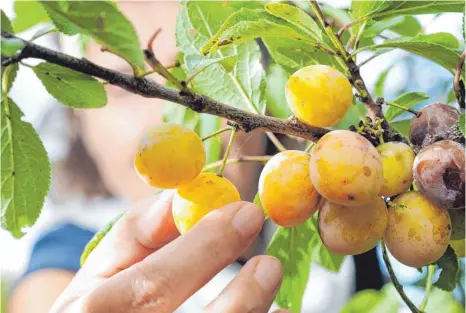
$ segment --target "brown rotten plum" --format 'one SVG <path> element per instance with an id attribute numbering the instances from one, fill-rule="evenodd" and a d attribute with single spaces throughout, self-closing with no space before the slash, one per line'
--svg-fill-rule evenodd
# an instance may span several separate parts
<path id="1" fill-rule="evenodd" d="M 377 197 L 383 185 L 383 170 L 379 153 L 366 138 L 356 133 L 345 130 L 338 130 L 327 133 L 319 140 L 314 147 L 311 154 L 310 167 L 310 175 L 312 183 L 321 195 L 332 202 L 342 205 L 353 206 L 357 206 L 367 203 Z"/>
<path id="2" fill-rule="evenodd" d="M 459 117 L 459 113 L 457 109 L 446 104 L 436 103 L 424 107 L 420 112 L 421 113 L 419 117 L 414 117 L 411 122 L 409 137 L 410 141 L 418 150 L 428 145 L 441 140 L 449 139 L 450 135 L 454 132 L 454 129 Z"/>
<path id="3" fill-rule="evenodd" d="M 399 261 L 407 266 L 416 267 L 422 267 L 432 263 L 439 259 L 447 249 L 451 234 L 451 222 L 450 217 L 447 211 L 441 208 L 417 191 L 409 191 L 396 198 L 390 205 L 388 211 L 388 226 L 384 236 L 384 240 L 387 247 L 391 254 Z"/>
<path id="4" fill-rule="evenodd" d="M 388 217 L 385 203 L 379 196 L 368 203 L 358 206 L 345 206 L 333 203 L 327 200 L 323 200 L 319 205 L 319 217 L 318 222 L 320 235 L 325 246 L 334 253 L 348 255 L 355 255 L 363 253 L 375 247 L 382 237 L 386 229 Z"/>
<path id="5" fill-rule="evenodd" d="M 419 152 L 415 159 L 413 166 L 413 174 L 414 180 L 420 192 L 433 201 L 439 206 L 446 209 L 460 208 L 465 206 L 465 160 L 464 147 L 460 144 L 450 140 L 444 140 L 426 147 Z"/>

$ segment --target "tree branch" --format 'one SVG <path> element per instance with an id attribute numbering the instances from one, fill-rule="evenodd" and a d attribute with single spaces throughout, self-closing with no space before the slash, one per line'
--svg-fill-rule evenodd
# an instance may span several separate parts
<path id="1" fill-rule="evenodd" d="M 23 40 L 7 32 L 1 31 L 2 37 L 9 39 L 15 38 L 22 41 L 25 46 L 17 56 L 12 58 L 2 56 L 2 66 L 7 66 L 19 62 L 24 59 L 31 58 L 39 59 L 65 67 L 107 81 L 111 84 L 122 88 L 130 92 L 149 98 L 157 98 L 177 103 L 200 113 L 205 113 L 225 118 L 237 124 L 240 130 L 245 132 L 258 131 L 278 133 L 295 136 L 311 140 L 315 142 L 331 130 L 310 126 L 301 122 L 294 118 L 286 119 L 282 119 L 256 114 L 221 103 L 201 94 L 196 93 L 190 94 L 163 86 L 146 77 L 139 77 L 114 71 L 95 64 L 84 58 L 79 59 L 35 44 L 31 42 Z"/>

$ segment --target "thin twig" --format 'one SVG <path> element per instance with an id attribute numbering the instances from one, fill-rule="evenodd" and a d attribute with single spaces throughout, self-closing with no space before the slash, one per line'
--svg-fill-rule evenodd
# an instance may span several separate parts
<path id="1" fill-rule="evenodd" d="M 238 158 L 231 158 L 227 159 L 226 164 L 233 164 L 245 162 L 252 162 L 265 163 L 273 157 L 270 155 L 266 155 L 264 156 L 242 156 Z M 219 161 L 214 162 L 204 167 L 203 172 L 209 171 L 213 169 L 217 168 L 221 166 L 223 162 L 223 160 L 219 160 Z"/>
<path id="2" fill-rule="evenodd" d="M 403 301 L 404 301 L 412 313 L 422 313 L 411 301 L 405 293 L 401 284 L 398 280 L 394 272 L 390 261 L 388 256 L 386 247 L 382 239 L 381 243 L 383 259 L 390 277 L 395 287 Z"/>
<path id="3" fill-rule="evenodd" d="M 353 26 L 358 23 L 362 21 L 363 20 L 357 19 L 355 20 L 354 20 L 348 24 L 347 24 L 340 28 L 340 29 L 336 34 L 338 38 L 341 38 L 344 32 L 348 30 Z"/>
<path id="4" fill-rule="evenodd" d="M 174 85 L 179 89 L 186 93 L 192 93 L 192 91 L 182 82 L 175 78 L 171 72 L 158 61 L 153 50 L 153 45 L 154 41 L 160 33 L 162 29 L 158 28 L 154 33 L 148 40 L 147 48 L 144 50 L 144 54 L 146 61 L 151 67 L 154 71 L 158 73 Z"/>

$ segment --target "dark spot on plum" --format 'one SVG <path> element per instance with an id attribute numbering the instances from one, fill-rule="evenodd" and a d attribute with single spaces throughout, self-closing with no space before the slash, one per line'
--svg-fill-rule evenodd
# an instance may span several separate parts
<path id="1" fill-rule="evenodd" d="M 352 201 L 355 200 L 355 196 L 351 195 L 348 195 L 348 200 Z"/>
<path id="2" fill-rule="evenodd" d="M 370 176 L 372 172 L 370 168 L 368 166 L 364 166 L 364 168 L 363 168 L 365 176 Z"/>

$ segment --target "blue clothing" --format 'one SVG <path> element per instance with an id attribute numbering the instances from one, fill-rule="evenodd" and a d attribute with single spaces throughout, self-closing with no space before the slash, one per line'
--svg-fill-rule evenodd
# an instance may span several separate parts
<path id="1" fill-rule="evenodd" d="M 58 225 L 41 236 L 34 245 L 30 257 L 29 263 L 23 277 L 33 272 L 44 269 L 61 269 L 76 272 L 80 269 L 80 257 L 84 248 L 94 235 L 94 232 L 80 227 L 70 223 Z"/>

